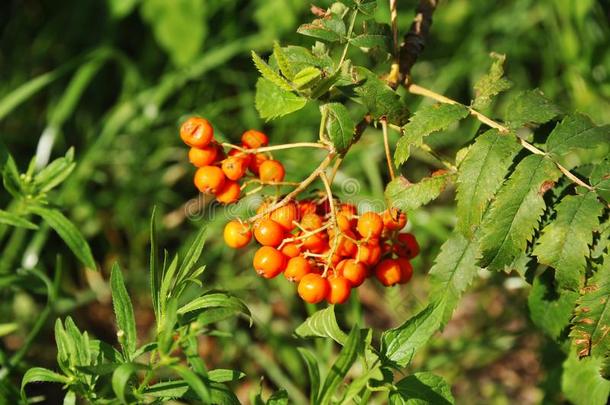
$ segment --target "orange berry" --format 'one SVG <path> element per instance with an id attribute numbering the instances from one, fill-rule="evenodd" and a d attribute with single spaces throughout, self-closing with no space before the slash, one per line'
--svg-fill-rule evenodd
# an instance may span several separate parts
<path id="1" fill-rule="evenodd" d="M 211 145 L 201 148 L 191 147 L 188 153 L 189 160 L 194 166 L 198 167 L 202 167 L 210 165 L 215 161 L 218 154 L 218 149 L 216 145 Z"/>
<path id="2" fill-rule="evenodd" d="M 213 166 L 205 166 L 198 169 L 195 174 L 194 178 L 194 182 L 199 191 L 206 193 L 214 193 L 220 189 L 224 185 L 226 178 L 223 172 L 219 167 Z"/>
<path id="3" fill-rule="evenodd" d="M 283 166 L 279 161 L 275 160 L 266 160 L 260 165 L 259 170 L 259 177 L 261 181 L 266 182 L 280 182 L 284 180 L 285 170 Z"/>
<path id="4" fill-rule="evenodd" d="M 319 274 L 315 273 L 309 273 L 304 275 L 298 286 L 298 294 L 306 302 L 314 304 L 318 303 L 325 299 L 328 295 L 330 288 L 329 282 Z"/>
<path id="5" fill-rule="evenodd" d="M 403 228 L 406 224 L 407 218 L 405 214 L 399 210 L 395 208 L 391 208 L 383 212 L 383 222 L 386 229 L 391 231 L 395 230 L 399 230 Z"/>
<path id="6" fill-rule="evenodd" d="M 400 258 L 400 257 L 396 259 L 400 267 L 401 273 L 401 278 L 399 282 L 400 284 L 404 284 L 408 283 L 411 279 L 413 274 L 413 268 L 409 260 L 405 258 Z"/>
<path id="7" fill-rule="evenodd" d="M 184 143 L 192 147 L 202 148 L 208 146 L 212 140 L 214 132 L 211 124 L 205 119 L 198 117 L 191 117 L 182 124 L 180 128 L 180 136 Z"/>
<path id="8" fill-rule="evenodd" d="M 251 129 L 246 131 L 242 134 L 241 140 L 242 144 L 245 148 L 254 149 L 262 147 L 268 145 L 269 141 L 267 135 L 261 132 L 256 130 Z"/>
<path id="9" fill-rule="evenodd" d="M 361 262 L 367 265 L 371 266 L 375 264 L 380 260 L 381 254 L 381 248 L 377 242 L 371 241 L 374 243 L 361 243 L 358 248 L 356 255 L 357 261 Z"/>
<path id="10" fill-rule="evenodd" d="M 226 180 L 224 184 L 215 194 L 216 200 L 224 204 L 230 204 L 238 201 L 241 193 L 241 188 L 239 184 L 235 181 L 230 180 Z"/>
<path id="11" fill-rule="evenodd" d="M 316 212 L 316 206 L 314 202 L 310 200 L 303 200 L 298 203 L 300 213 L 300 217 L 302 217 L 307 214 L 315 214 Z"/>
<path id="12" fill-rule="evenodd" d="M 394 251 L 399 257 L 403 257 L 407 259 L 411 259 L 417 256 L 420 251 L 420 247 L 414 235 L 410 233 L 402 233 L 397 235 L 396 239 L 396 243 L 394 245 Z"/>
<path id="13" fill-rule="evenodd" d="M 328 242 L 326 237 L 321 233 L 323 232 L 318 232 L 307 237 L 302 241 L 302 245 L 305 250 L 309 250 L 313 253 L 322 253 L 328 246 Z"/>
<path id="14" fill-rule="evenodd" d="M 283 247 L 281 248 L 281 252 L 288 257 L 291 258 L 298 256 L 301 252 L 301 251 L 299 247 L 296 243 L 292 242 L 287 242 L 289 243 L 285 243 Z"/>
<path id="15" fill-rule="evenodd" d="M 255 224 L 254 231 L 254 235 L 256 239 L 261 245 L 266 246 L 271 246 L 275 247 L 279 245 L 282 241 L 284 237 L 284 231 L 281 225 L 274 221 L 270 219 L 261 219 Z"/>
<path id="16" fill-rule="evenodd" d="M 268 160 L 268 158 L 265 154 L 261 153 L 258 153 L 251 157 L 250 162 L 248 168 L 252 173 L 258 176 L 259 175 L 260 167 L 264 162 Z"/>
<path id="17" fill-rule="evenodd" d="M 281 252 L 274 248 L 269 246 L 260 247 L 255 254 L 253 262 L 253 266 L 258 274 L 265 278 L 272 278 L 280 274 L 286 267 L 287 261 L 285 256 Z"/>
<path id="18" fill-rule="evenodd" d="M 400 282 L 402 278 L 402 274 L 399 262 L 394 259 L 385 259 L 378 264 L 375 268 L 375 276 L 383 285 L 388 286 L 392 286 Z"/>
<path id="19" fill-rule="evenodd" d="M 247 168 L 251 162 L 254 156 L 250 153 L 243 152 L 237 149 L 232 149 L 228 152 L 228 156 L 238 158 L 243 160 L 246 167 Z"/>
<path id="20" fill-rule="evenodd" d="M 351 216 L 353 216 L 357 214 L 357 209 L 355 205 L 348 203 L 344 203 L 340 204 L 339 209 L 338 211 L 347 214 Z"/>
<path id="21" fill-rule="evenodd" d="M 320 228 L 323 224 L 323 219 L 318 215 L 314 213 L 305 213 L 307 214 L 303 215 L 300 223 L 301 227 L 307 230 L 315 230 Z"/>
<path id="22" fill-rule="evenodd" d="M 360 235 L 364 238 L 376 238 L 380 236 L 383 229 L 383 221 L 380 215 L 374 212 L 365 212 L 358 220 L 357 225 L 357 229 Z"/>
<path id="23" fill-rule="evenodd" d="M 347 231 L 351 230 L 354 226 L 356 221 L 355 220 L 351 215 L 351 214 L 344 212 L 339 212 L 336 216 L 337 224 L 339 228 L 343 231 Z"/>
<path id="24" fill-rule="evenodd" d="M 347 259 L 343 261 L 342 260 L 343 266 L 340 266 L 339 274 L 350 282 L 353 287 L 357 287 L 361 285 L 368 276 L 368 271 L 365 265 L 352 259 Z"/>
<path id="25" fill-rule="evenodd" d="M 238 180 L 242 178 L 247 170 L 247 166 L 245 160 L 241 158 L 233 156 L 234 157 L 229 157 L 222 162 L 222 169 L 227 178 L 231 180 Z"/>
<path id="26" fill-rule="evenodd" d="M 356 244 L 352 239 L 355 239 L 355 235 L 350 230 L 346 230 L 348 231 L 342 232 L 346 235 L 339 235 L 338 249 L 337 250 L 340 255 L 345 256 L 351 257 L 357 254 L 357 250 L 358 248 Z"/>
<path id="27" fill-rule="evenodd" d="M 298 217 L 298 209 L 295 203 L 291 202 L 277 209 L 272 212 L 270 218 L 278 223 L 287 231 L 292 231 L 295 227 L 294 221 L 297 221 Z"/>
<path id="28" fill-rule="evenodd" d="M 225 242 L 229 247 L 234 248 L 241 248 L 247 245 L 250 241 L 252 237 L 252 233 L 248 225 L 240 222 L 236 220 L 232 220 L 226 224 L 223 235 Z"/>
<path id="29" fill-rule="evenodd" d="M 328 293 L 326 299 L 331 304 L 341 304 L 347 301 L 350 295 L 352 286 L 348 280 L 343 277 L 339 276 L 333 276 L 328 278 L 329 287 Z"/>
<path id="30" fill-rule="evenodd" d="M 308 259 L 304 257 L 299 255 L 288 260 L 288 263 L 284 272 L 284 276 L 290 281 L 295 282 L 299 282 L 304 276 L 312 271 L 311 265 Z"/>

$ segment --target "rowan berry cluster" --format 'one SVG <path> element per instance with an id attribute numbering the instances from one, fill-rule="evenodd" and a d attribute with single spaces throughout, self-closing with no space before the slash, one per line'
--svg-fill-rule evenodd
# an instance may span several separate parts
<path id="1" fill-rule="evenodd" d="M 269 153 L 261 153 L 257 150 L 268 145 L 268 137 L 263 133 L 253 129 L 245 131 L 241 138 L 241 147 L 228 144 L 221 144 L 214 139 L 214 129 L 207 119 L 192 117 L 183 123 L 180 129 L 180 136 L 184 143 L 190 147 L 188 154 L 189 160 L 197 169 L 194 178 L 195 185 L 200 192 L 214 194 L 217 201 L 226 204 L 236 202 L 240 197 L 244 184 L 240 185 L 239 181 L 251 174 L 250 180 L 263 184 L 281 184 L 285 175 L 285 169 L 281 162 L 274 160 Z M 225 145 L 228 145 L 229 152 L 225 154 Z"/>
<path id="2" fill-rule="evenodd" d="M 358 215 L 356 206 L 338 200 L 333 196 L 325 174 L 318 172 L 325 183 L 327 193 L 312 199 L 297 200 L 293 197 L 304 188 L 302 184 L 290 195 L 280 199 L 276 198 L 263 202 L 254 217 L 244 221 L 236 218 L 225 225 L 224 240 L 230 248 L 242 248 L 249 244 L 253 236 L 261 246 L 254 255 L 253 267 L 260 276 L 270 279 L 282 273 L 287 280 L 298 284 L 297 292 L 305 302 L 318 303 L 324 300 L 332 304 L 344 303 L 349 298 L 352 289 L 360 286 L 368 277 L 374 277 L 385 286 L 408 283 L 414 271 L 409 260 L 418 255 L 420 247 L 413 234 L 399 232 L 405 227 L 407 219 L 405 214 L 394 208 L 386 210 L 380 214 L 370 211 Z M 201 192 L 214 194 L 218 201 L 226 204 L 238 201 L 243 187 L 253 180 L 261 185 L 296 185 L 283 182 L 285 174 L 283 165 L 263 152 L 299 144 L 268 147 L 268 137 L 260 131 L 248 130 L 242 135 L 240 147 L 215 141 L 212 126 L 206 119 L 194 117 L 186 121 L 180 129 L 181 139 L 190 146 L 189 159 L 198 168 L 195 175 L 195 185 Z M 251 179 L 240 186 L 239 181 L 247 175 L 249 170 Z M 224 154 L 224 147 L 230 148 L 229 154 Z"/>
<path id="3" fill-rule="evenodd" d="M 410 260 L 419 254 L 419 246 L 412 233 L 400 233 L 407 220 L 405 214 L 393 209 L 384 211 L 381 215 L 374 212 L 368 212 L 358 215 L 354 205 L 343 203 L 338 204 L 336 214 L 333 220 L 329 199 L 294 201 L 269 212 L 272 203 L 263 203 L 257 212 L 265 214 L 252 225 L 235 219 L 227 224 L 224 231 L 224 238 L 227 245 L 233 248 L 241 248 L 247 245 L 253 237 L 262 245 L 255 254 L 253 265 L 258 274 L 266 278 L 273 278 L 282 273 L 290 281 L 298 283 L 297 292 L 303 300 L 310 303 L 318 303 L 324 300 L 332 304 L 344 303 L 349 297 L 352 288 L 357 288 L 368 278 L 373 276 L 385 286 L 408 283 L 413 271 Z"/>

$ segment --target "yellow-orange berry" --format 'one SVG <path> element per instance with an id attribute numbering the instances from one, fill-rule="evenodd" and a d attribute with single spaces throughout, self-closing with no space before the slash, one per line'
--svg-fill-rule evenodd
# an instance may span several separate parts
<path id="1" fill-rule="evenodd" d="M 214 132 L 211 124 L 205 119 L 198 117 L 191 117 L 182 124 L 180 130 L 180 136 L 184 143 L 192 147 L 202 148 L 208 146 L 212 140 Z"/>
<path id="2" fill-rule="evenodd" d="M 287 231 L 291 231 L 296 227 L 294 222 L 298 220 L 298 209 L 295 203 L 291 202 L 275 210 L 271 213 L 270 218 L 278 223 Z"/>
<path id="3" fill-rule="evenodd" d="M 254 149 L 266 146 L 269 142 L 268 137 L 262 132 L 255 130 L 251 129 L 246 131 L 242 135 L 241 140 L 242 144 L 245 148 Z"/>
<path id="4" fill-rule="evenodd" d="M 309 260 L 304 257 L 300 255 L 289 259 L 286 268 L 284 272 L 284 276 L 290 281 L 295 282 L 299 282 L 306 274 L 310 273 L 312 269 Z"/>
<path id="5" fill-rule="evenodd" d="M 291 258 L 298 256 L 301 252 L 300 248 L 299 247 L 296 243 L 292 242 L 287 242 L 289 243 L 285 243 L 281 249 L 281 252 L 288 257 Z"/>
<path id="6" fill-rule="evenodd" d="M 396 208 L 391 208 L 383 212 L 383 221 L 385 228 L 390 231 L 399 230 L 405 226 L 407 222 L 407 218 L 405 214 Z"/>
<path id="7" fill-rule="evenodd" d="M 249 226 L 236 220 L 232 220 L 226 224 L 223 235 L 225 242 L 229 247 L 234 248 L 241 248 L 247 245 L 250 241 L 252 237 L 252 233 Z"/>
<path id="8" fill-rule="evenodd" d="M 285 174 L 285 170 L 283 166 L 279 161 L 275 160 L 266 160 L 260 165 L 259 170 L 259 177 L 261 181 L 266 182 L 280 182 L 284 180 Z"/>
<path id="9" fill-rule="evenodd" d="M 215 161 L 218 154 L 218 149 L 216 145 L 209 145 L 202 148 L 191 147 L 188 154 L 189 161 L 196 167 L 202 167 L 210 165 Z"/>
<path id="10" fill-rule="evenodd" d="M 271 246 L 275 247 L 279 245 L 282 241 L 284 237 L 284 230 L 281 225 L 274 221 L 270 219 L 261 219 L 255 224 L 254 229 L 254 235 L 256 239 L 261 245 L 266 246 Z"/>
<path id="11" fill-rule="evenodd" d="M 326 298 L 330 289 L 328 281 L 319 274 L 315 273 L 308 273 L 300 280 L 298 287 L 298 294 L 303 300 L 309 303 L 315 304 L 320 302 Z"/>
<path id="12" fill-rule="evenodd" d="M 329 287 L 328 294 L 326 298 L 330 304 L 342 304 L 348 300 L 350 295 L 352 286 L 348 280 L 343 277 L 339 276 L 332 276 L 328 278 Z"/>
<path id="13" fill-rule="evenodd" d="M 253 264 L 254 268 L 258 274 L 265 278 L 273 278 L 280 274 L 286 268 L 287 261 L 285 256 L 275 248 L 268 246 L 263 246 L 257 250 L 254 257 Z"/>
<path id="14" fill-rule="evenodd" d="M 339 269 L 339 274 L 349 281 L 353 287 L 357 287 L 361 285 L 368 276 L 368 271 L 365 265 L 352 259 L 347 259 L 342 262 L 343 264 Z"/>
<path id="15" fill-rule="evenodd" d="M 199 191 L 206 193 L 214 193 L 220 189 L 224 185 L 226 178 L 224 174 L 220 168 L 215 166 L 205 166 L 198 169 L 195 174 L 194 178 L 194 182 Z"/>
<path id="16" fill-rule="evenodd" d="M 388 286 L 392 286 L 399 283 L 402 278 L 402 274 L 401 270 L 400 265 L 395 259 L 385 259 L 377 264 L 374 271 L 376 277 L 383 285 Z"/>
<path id="17" fill-rule="evenodd" d="M 365 212 L 358 220 L 357 225 L 357 229 L 360 235 L 364 238 L 376 238 L 380 236 L 383 229 L 383 221 L 380 215 L 374 212 Z"/>
<path id="18" fill-rule="evenodd" d="M 235 202 L 239 200 L 239 197 L 241 193 L 241 188 L 239 184 L 235 181 L 230 180 L 226 180 L 224 184 L 215 194 L 216 200 L 224 204 L 230 204 Z"/>
<path id="19" fill-rule="evenodd" d="M 245 160 L 239 157 L 232 156 L 234 157 L 229 157 L 222 162 L 222 169 L 227 178 L 235 181 L 241 179 L 244 175 L 247 169 L 247 165 Z"/>

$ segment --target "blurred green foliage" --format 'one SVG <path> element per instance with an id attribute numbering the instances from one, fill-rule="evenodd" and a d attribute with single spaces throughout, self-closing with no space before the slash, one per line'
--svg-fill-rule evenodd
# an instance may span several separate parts
<path id="1" fill-rule="evenodd" d="M 249 304 L 256 326 L 226 321 L 220 328 L 234 335 L 206 338 L 203 354 L 211 363 L 242 370 L 250 377 L 265 375 L 265 384 L 285 387 L 293 398 L 301 398 L 306 381 L 291 332 L 312 309 L 296 298 L 293 286 L 281 280 L 261 282 L 250 268 L 251 254 L 226 249 L 219 236 L 226 217 L 222 208 L 196 207 L 201 202 L 191 182 L 192 171 L 176 132 L 182 117 L 196 113 L 212 121 L 221 139 L 236 141 L 244 129 L 261 128 L 268 132 L 273 143 L 315 140 L 320 112 L 310 106 L 271 123 L 262 122 L 253 106 L 257 72 L 250 60 L 250 49 L 268 56 L 274 41 L 311 46 L 313 41 L 294 32 L 299 23 L 309 19 L 309 3 L 297 0 L 109 0 L 105 2 L 9 0 L 0 4 L 0 139 L 8 148 L 23 171 L 34 154 L 40 163 L 61 155 L 73 145 L 77 167 L 62 187 L 49 194 L 87 237 L 105 276 L 116 259 L 121 263 L 142 331 L 151 326 L 147 284 L 148 222 L 153 205 L 163 218 L 159 242 L 174 252 L 187 245 L 201 223 L 209 223 L 203 262 L 208 265 L 205 283 L 234 292 Z M 420 84 L 463 102 L 471 101 L 473 83 L 489 69 L 491 51 L 506 55 L 505 69 L 514 85 L 489 113 L 492 117 L 507 106 L 503 101 L 520 90 L 538 87 L 563 108 L 589 114 L 596 123 L 610 123 L 610 3 L 592 0 L 515 0 L 509 1 L 455 0 L 441 1 L 425 51 L 411 73 Z M 506 278 L 494 273 L 465 298 L 468 306 L 415 364 L 442 374 L 455 386 L 457 403 L 531 403 L 557 400 L 551 389 L 557 360 L 550 354 L 527 360 L 518 354 L 541 347 L 553 353 L 546 338 L 531 331 L 523 291 L 500 289 Z M 110 307 L 107 291 L 96 277 L 84 273 L 57 236 L 44 227 L 36 231 L 0 232 L 3 268 L 26 267 L 26 257 L 51 275 L 57 254 L 66 255 L 58 315 L 72 314 L 94 334 L 112 341 L 114 337 L 107 314 Z M 384 292 L 372 287 L 341 310 L 341 320 L 362 319 L 372 327 L 392 327 L 420 308 L 425 300 L 425 275 L 455 220 L 451 204 L 453 197 L 450 190 L 439 201 L 410 215 L 410 225 L 423 246 L 423 255 L 414 264 L 419 277 L 408 288 Z M 336 179 L 339 194 L 354 200 L 381 202 L 386 177 L 379 131 L 369 130 L 351 151 Z M 0 318 L 17 323 L 18 331 L 0 341 L 1 347 L 10 351 L 21 345 L 45 299 L 16 289 L 1 291 Z M 473 121 L 456 131 L 436 133 L 427 139 L 437 149 L 450 155 L 473 136 L 479 124 Z M 286 164 L 289 181 L 303 179 L 312 167 L 313 155 L 287 151 L 277 154 Z M 33 365 L 51 365 L 55 355 L 46 350 L 53 333 L 49 322 L 25 359 Z M 434 168 L 434 163 L 416 153 L 402 171 L 410 178 L 420 178 Z M 399 1 L 399 30 L 408 30 L 417 1 Z M 256 378 L 235 387 L 241 399 L 256 390 Z M 376 18 L 386 21 L 389 15 L 388 3 L 380 0 Z M 330 342 L 316 342 L 318 356 L 331 355 Z M 517 371 L 533 364 L 540 369 L 526 380 Z M 423 101 L 405 94 L 405 100 L 413 112 Z M 11 196 L 1 193 L 0 204 L 5 208 Z M 184 211 L 200 214 L 186 219 Z M 328 7 L 329 0 L 315 4 Z M 505 373 L 512 372 L 508 386 Z"/>

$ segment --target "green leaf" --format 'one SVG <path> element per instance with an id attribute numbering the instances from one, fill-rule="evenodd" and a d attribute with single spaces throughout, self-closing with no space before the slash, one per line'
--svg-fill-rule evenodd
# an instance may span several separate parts
<path id="1" fill-rule="evenodd" d="M 68 391 L 70 392 L 67 392 L 65 396 L 64 395 L 63 405 L 76 405 L 76 394 L 72 391 Z"/>
<path id="2" fill-rule="evenodd" d="M 479 269 L 476 264 L 477 252 L 477 243 L 467 239 L 457 232 L 453 232 L 441 247 L 440 252 L 436 258 L 434 266 L 429 271 L 431 289 L 429 294 L 443 309 L 441 325 L 446 325 L 450 319 L 462 295 L 470 284 Z"/>
<path id="3" fill-rule="evenodd" d="M 494 59 L 488 73 L 480 78 L 474 86 L 475 92 L 475 99 L 472 104 L 473 109 L 480 109 L 487 108 L 490 104 L 494 96 L 508 89 L 512 86 L 512 83 L 504 77 L 504 67 L 503 67 L 506 57 L 505 55 L 492 52 L 490 56 Z"/>
<path id="4" fill-rule="evenodd" d="M 283 50 L 276 40 L 273 47 L 273 56 L 279 68 L 281 73 L 288 79 L 292 81 L 295 75 L 295 70 L 292 64 Z"/>
<path id="5" fill-rule="evenodd" d="M 561 109 L 554 104 L 548 99 L 544 95 L 539 89 L 524 91 L 520 93 L 508 103 L 505 114 L 506 120 L 512 128 L 516 128 L 520 127 L 527 123 L 540 124 L 546 123 L 562 113 Z"/>
<path id="6" fill-rule="evenodd" d="M 240 371 L 227 369 L 216 369 L 208 371 L 208 378 L 212 381 L 220 383 L 228 382 L 237 381 L 245 377 L 244 373 Z"/>
<path id="7" fill-rule="evenodd" d="M 312 399 L 312 403 L 318 397 L 321 383 L 320 375 L 320 371 L 317 359 L 310 351 L 303 347 L 296 347 L 299 353 L 303 359 L 306 365 L 309 377 L 310 385 L 310 398 Z"/>
<path id="8" fill-rule="evenodd" d="M 408 366 L 416 351 L 424 345 L 440 327 L 443 318 L 444 306 L 432 303 L 417 314 L 403 323 L 399 327 L 387 330 L 381 335 L 381 351 L 386 362 L 390 365 L 397 368 Z"/>
<path id="9" fill-rule="evenodd" d="M 418 372 L 401 379 L 396 385 L 397 391 L 390 391 L 389 400 L 390 405 L 450 405 L 455 403 L 450 387 L 442 377 L 429 372 Z"/>
<path id="10" fill-rule="evenodd" d="M 554 157 L 562 157 L 573 152 L 577 149 L 593 149 L 601 145 L 606 145 L 610 143 L 610 125 L 597 126 L 586 116 L 582 114 L 574 114 L 566 117 L 559 123 L 555 127 L 547 139 L 546 146 L 547 151 Z"/>
<path id="11" fill-rule="evenodd" d="M 27 402 L 27 399 L 25 393 L 25 387 L 28 383 L 35 382 L 51 382 L 65 384 L 69 384 L 69 378 L 65 376 L 44 368 L 38 367 L 34 367 L 27 370 L 24 375 L 21 384 L 21 393 L 23 400 Z"/>
<path id="12" fill-rule="evenodd" d="M 150 386 L 145 389 L 144 392 L 145 395 L 159 398 L 163 398 L 167 399 L 172 398 L 182 398 L 186 394 L 189 389 L 189 385 L 184 381 L 180 380 L 171 381 L 161 382 Z"/>
<path id="13" fill-rule="evenodd" d="M 109 8 L 111 16 L 116 19 L 120 19 L 129 15 L 138 4 L 142 0 L 107 0 L 107 4 Z"/>
<path id="14" fill-rule="evenodd" d="M 385 196 L 392 206 L 404 211 L 413 210 L 427 204 L 438 197 L 450 182 L 455 178 L 455 174 L 450 172 L 445 172 L 425 178 L 416 183 L 412 183 L 402 176 L 396 178 L 387 185 L 385 192 Z"/>
<path id="15" fill-rule="evenodd" d="M 330 403 L 337 388 L 355 361 L 358 355 L 362 350 L 363 344 L 362 346 L 361 332 L 357 325 L 355 325 L 348 336 L 344 346 L 336 360 L 329 371 L 319 395 L 315 403 L 323 405 Z"/>
<path id="16" fill-rule="evenodd" d="M 37 225 L 18 215 L 8 211 L 0 210 L 0 223 L 6 224 L 11 226 L 24 228 L 33 230 L 38 229 Z"/>
<path id="17" fill-rule="evenodd" d="M 577 306 L 574 317 L 572 321 L 573 326 L 570 335 L 576 345 L 580 357 L 589 356 L 602 356 L 606 354 L 610 351 L 610 256 L 606 255 L 603 264 L 592 277 L 588 280 L 587 285 L 577 302 Z"/>
<path id="18" fill-rule="evenodd" d="M 339 327 L 336 318 L 334 310 L 334 305 L 331 305 L 326 308 L 316 312 L 305 320 L 300 326 L 296 328 L 295 333 L 301 337 L 330 337 L 338 343 L 342 345 L 345 343 L 346 335 Z"/>
<path id="19" fill-rule="evenodd" d="M 23 187 L 18 168 L 12 156 L 8 155 L 7 154 L 2 171 L 3 184 L 5 189 L 14 197 L 17 198 L 21 197 L 23 191 Z"/>
<path id="20" fill-rule="evenodd" d="M 251 55 L 254 63 L 258 70 L 265 79 L 272 83 L 276 86 L 281 89 L 289 92 L 294 90 L 288 81 L 281 76 L 272 69 L 256 52 L 252 51 Z"/>
<path id="21" fill-rule="evenodd" d="M 118 263 L 115 263 L 112 269 L 110 283 L 112 294 L 113 305 L 118 329 L 117 334 L 119 342 L 123 348 L 124 353 L 126 360 L 131 360 L 136 349 L 137 337 L 136 326 L 132 302 L 125 286 L 124 280 L 120 269 Z"/>
<path id="22" fill-rule="evenodd" d="M 576 405 L 606 405 L 610 391 L 610 381 L 606 380 L 601 376 L 599 371 L 602 364 L 602 358 L 591 357 L 579 360 L 577 356 L 572 351 L 563 364 L 563 370 L 561 384 L 562 391 L 567 399 L 572 403 Z"/>
<path id="23" fill-rule="evenodd" d="M 2 337 L 13 333 L 18 330 L 19 330 L 19 324 L 12 322 L 14 323 L 0 323 L 0 337 Z"/>
<path id="24" fill-rule="evenodd" d="M 81 233 L 60 211 L 39 206 L 30 206 L 27 210 L 43 218 L 46 223 L 53 228 L 80 261 L 88 268 L 92 270 L 96 270 L 96 266 L 89 246 Z"/>
<path id="25" fill-rule="evenodd" d="M 200 227 L 193 241 L 190 245 L 179 267 L 176 275 L 177 279 L 177 284 L 182 282 L 188 278 L 191 274 L 194 267 L 200 258 L 205 244 L 206 228 L 204 227 Z"/>
<path id="26" fill-rule="evenodd" d="M 500 190 L 488 213 L 483 220 L 481 227 L 482 236 L 480 240 L 481 256 L 480 265 L 491 270 L 501 271 L 525 250 L 527 242 L 531 240 L 534 231 L 545 208 L 545 203 L 542 197 L 545 192 L 559 177 L 560 173 L 552 162 L 543 156 L 537 155 L 530 155 L 523 159 L 517 166 L 513 173 Z"/>
<path id="27" fill-rule="evenodd" d="M 594 166 L 593 170 L 589 177 L 591 186 L 595 187 L 597 193 L 603 198 L 607 201 L 610 200 L 610 160 L 606 159 L 600 163 Z"/>
<path id="28" fill-rule="evenodd" d="M 159 321 L 160 311 L 160 307 L 159 292 L 161 288 L 162 274 L 163 269 L 159 266 L 156 225 L 156 207 L 154 207 L 151 214 L 150 225 L 150 257 L 149 261 L 150 273 L 150 289 L 153 307 L 157 321 Z"/>
<path id="29" fill-rule="evenodd" d="M 398 140 L 394 157 L 396 165 L 401 165 L 409 158 L 411 146 L 417 146 L 422 145 L 424 138 L 434 132 L 444 130 L 453 124 L 468 116 L 469 112 L 468 108 L 460 104 L 439 103 L 425 107 L 417 111 L 403 128 L 404 135 Z"/>
<path id="30" fill-rule="evenodd" d="M 142 19 L 151 26 L 156 40 L 159 44 L 170 56 L 173 63 L 177 66 L 186 66 L 200 54 L 202 46 L 207 35 L 206 12 L 206 3 L 199 0 L 179 0 L 170 2 L 163 0 L 145 0 L 140 8 Z"/>
<path id="31" fill-rule="evenodd" d="M 355 124 L 351 118 L 347 109 L 345 106 L 339 103 L 329 103 L 322 106 L 321 108 L 327 115 L 326 126 L 326 130 L 331 141 L 339 153 L 344 153 L 349 147 L 353 141 Z"/>
<path id="32" fill-rule="evenodd" d="M 251 318 L 251 314 L 248 308 L 243 301 L 238 298 L 225 293 L 217 292 L 213 293 L 209 293 L 190 301 L 178 309 L 178 314 L 183 315 L 192 312 L 199 312 L 211 308 L 224 308 L 232 310 L 233 312 L 242 313 Z"/>
<path id="33" fill-rule="evenodd" d="M 378 47 L 383 49 L 387 49 L 389 44 L 389 40 L 388 36 L 382 33 L 365 33 L 356 36 L 350 39 L 350 44 L 357 47 L 364 48 L 371 48 Z"/>
<path id="34" fill-rule="evenodd" d="M 555 268 L 555 277 L 560 288 L 576 291 L 584 284 L 584 272 L 586 264 L 586 258 L 589 254 L 590 246 L 593 241 L 593 233 L 599 225 L 598 217 L 602 214 L 603 205 L 599 203 L 595 192 L 589 192 L 581 195 L 569 195 L 563 198 L 556 208 L 557 212 L 556 219 L 551 222 L 544 228 L 535 248 L 532 254 L 538 257 L 539 262 Z"/>
<path id="35" fill-rule="evenodd" d="M 552 271 L 546 270 L 543 274 L 538 277 L 534 278 L 532 288 L 528 296 L 528 305 L 531 319 L 535 324 L 553 339 L 558 339 L 560 335 L 569 324 L 578 296 L 577 292 L 566 290 L 557 290 L 553 284 L 553 276 Z"/>
<path id="36" fill-rule="evenodd" d="M 198 395 L 199 399 L 205 403 L 212 403 L 210 393 L 210 388 L 207 382 L 205 382 L 196 374 L 188 368 L 182 365 L 175 365 L 171 367 L 182 379 L 186 381 L 193 391 Z"/>
<path id="37" fill-rule="evenodd" d="M 34 182 L 37 190 L 42 193 L 47 192 L 63 182 L 71 173 L 76 166 L 73 160 L 74 151 L 72 148 L 65 154 L 67 156 L 56 159 L 34 176 Z"/>
<path id="38" fill-rule="evenodd" d="M 330 42 L 335 42 L 340 40 L 345 37 L 346 29 L 344 22 L 340 17 L 334 14 L 330 14 L 329 16 L 313 20 L 311 23 L 304 24 L 298 27 L 297 33 Z"/>
<path id="39" fill-rule="evenodd" d="M 312 67 L 306 67 L 298 72 L 294 77 L 293 82 L 299 89 L 306 87 L 308 87 L 313 84 L 314 80 L 320 78 L 322 72 L 318 68 Z"/>
<path id="40" fill-rule="evenodd" d="M 269 120 L 286 115 L 301 109 L 306 105 L 307 99 L 296 95 L 291 92 L 283 90 L 265 78 L 259 78 L 256 85 L 256 91 L 255 102 L 256 108 L 262 118 Z"/>
<path id="41" fill-rule="evenodd" d="M 115 369 L 112 375 L 111 384 L 114 392 L 121 403 L 126 404 L 130 403 L 127 399 L 126 394 L 126 390 L 129 382 L 139 369 L 143 369 L 145 367 L 132 363 L 124 363 Z"/>
<path id="42" fill-rule="evenodd" d="M 514 157 L 520 148 L 514 137 L 492 129 L 479 136 L 474 144 L 470 147 L 459 168 L 457 182 L 457 230 L 466 236 L 471 237 L 480 223 L 489 203 L 502 184 Z"/>
<path id="43" fill-rule="evenodd" d="M 287 405 L 289 404 L 289 400 L 287 391 L 284 389 L 280 389 L 272 394 L 267 401 L 266 405 Z"/>
<path id="44" fill-rule="evenodd" d="M 374 73 L 362 67 L 355 67 L 353 71 L 359 84 L 355 89 L 355 93 L 359 98 L 359 102 L 365 106 L 373 119 L 377 120 L 385 116 L 389 123 L 397 125 L 402 125 L 406 122 L 409 115 L 409 111 L 407 107 L 396 92 L 392 89 Z"/>

